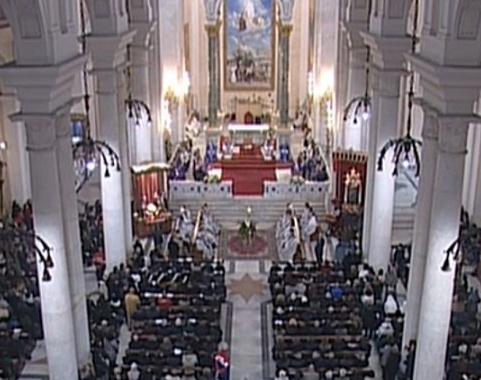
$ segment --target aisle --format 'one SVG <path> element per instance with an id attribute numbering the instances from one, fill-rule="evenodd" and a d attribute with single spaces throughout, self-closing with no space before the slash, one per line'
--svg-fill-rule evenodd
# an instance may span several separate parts
<path id="1" fill-rule="evenodd" d="M 233 309 L 230 346 L 231 356 L 231 379 L 240 380 L 258 380 L 263 379 L 269 365 L 268 330 L 266 323 L 265 307 L 269 296 L 264 260 L 250 260 L 240 261 L 228 261 L 226 280 L 228 287 L 228 301 L 232 303 Z"/>

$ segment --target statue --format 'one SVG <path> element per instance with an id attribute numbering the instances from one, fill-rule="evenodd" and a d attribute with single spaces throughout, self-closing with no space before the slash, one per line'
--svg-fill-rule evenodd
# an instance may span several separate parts
<path id="1" fill-rule="evenodd" d="M 351 168 L 349 172 L 346 176 L 344 184 L 345 184 L 344 197 L 344 203 L 348 205 L 360 205 L 362 197 L 362 183 L 361 178 L 359 172 L 355 168 Z"/>

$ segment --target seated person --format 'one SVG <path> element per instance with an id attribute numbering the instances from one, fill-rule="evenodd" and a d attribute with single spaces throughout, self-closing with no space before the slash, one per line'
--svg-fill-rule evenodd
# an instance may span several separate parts
<path id="1" fill-rule="evenodd" d="M 193 176 L 195 181 L 202 181 L 207 174 L 206 168 L 201 156 L 200 151 L 199 149 L 196 149 L 194 153 L 193 170 Z"/>
<path id="2" fill-rule="evenodd" d="M 180 210 L 180 214 L 178 219 L 176 223 L 176 229 L 182 241 L 186 242 L 190 242 L 194 229 L 194 222 L 192 219 L 190 211 L 188 210 L 186 206 L 182 206 Z"/>
<path id="3" fill-rule="evenodd" d="M 211 233 L 216 236 L 219 235 L 220 231 L 220 226 L 215 220 L 209 208 L 207 203 L 205 203 L 202 207 L 202 218 L 203 228 L 207 230 Z"/>
<path id="4" fill-rule="evenodd" d="M 264 159 L 266 160 L 270 160 L 274 158 L 275 156 L 274 141 L 271 139 L 266 139 L 264 142 L 263 146 L 261 147 L 261 151 Z"/>

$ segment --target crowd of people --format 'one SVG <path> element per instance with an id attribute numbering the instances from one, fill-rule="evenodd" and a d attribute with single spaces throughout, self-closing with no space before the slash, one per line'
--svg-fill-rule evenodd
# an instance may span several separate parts
<path id="1" fill-rule="evenodd" d="M 125 297 L 128 324 L 132 333 L 132 337 L 123 360 L 123 372 L 137 371 L 144 375 L 141 379 L 151 379 L 155 376 L 162 379 L 171 379 L 178 378 L 187 379 L 206 378 L 213 373 L 213 359 L 222 340 L 222 332 L 220 328 L 220 319 L 221 305 L 227 295 L 224 282 L 225 270 L 221 262 L 206 261 L 198 263 L 188 258 L 180 258 L 174 261 L 165 261 L 141 274 L 136 288 L 132 287 Z"/>
<path id="2" fill-rule="evenodd" d="M 17 378 L 23 368 L 25 363 L 30 357 L 37 339 L 43 339 L 42 323 L 40 309 L 40 297 L 35 253 L 27 242 L 13 237 L 0 240 L 0 378 L 10 379 Z M 17 202 L 13 202 L 9 215 L 10 220 L 5 223 L 12 223 L 12 227 L 27 232 L 31 232 L 33 228 L 32 209 L 32 204 L 28 201 L 21 207 Z"/>
<path id="3" fill-rule="evenodd" d="M 383 373 L 383 380 L 394 380 L 399 373 L 399 367 L 401 359 L 400 348 L 403 318 L 395 293 L 395 286 L 382 271 L 376 274 L 367 264 L 361 264 L 358 256 L 349 254 L 342 263 L 324 262 L 307 262 L 296 264 L 288 262 L 275 263 L 270 271 L 269 284 L 273 301 L 273 312 L 272 323 L 274 335 L 273 357 L 276 363 L 278 379 L 362 379 L 374 377 L 374 373 L 368 365 L 373 343 L 380 356 Z"/>

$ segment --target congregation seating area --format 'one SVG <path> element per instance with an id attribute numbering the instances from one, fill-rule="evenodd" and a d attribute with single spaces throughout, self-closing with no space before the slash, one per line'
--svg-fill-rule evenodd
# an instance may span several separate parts
<path id="1" fill-rule="evenodd" d="M 363 321 L 361 315 L 360 290 L 353 286 L 353 281 L 358 275 L 350 270 L 344 272 L 342 266 L 333 264 L 303 263 L 293 264 L 283 262 L 274 264 L 269 274 L 269 283 L 273 301 L 273 310 L 272 323 L 274 334 L 274 345 L 272 354 L 276 364 L 277 371 L 286 371 L 292 379 L 302 378 L 300 373 L 316 371 L 324 379 L 340 378 L 359 379 L 374 377 L 374 373 L 369 367 L 369 359 L 371 352 L 369 337 L 363 334 Z"/>
<path id="2" fill-rule="evenodd" d="M 220 327 L 221 306 L 226 297 L 225 278 L 225 270 L 221 262 L 205 261 L 197 263 L 189 258 L 180 258 L 176 260 L 159 262 L 143 275 L 139 285 L 139 292 L 141 305 L 132 316 L 131 325 L 132 338 L 123 360 L 125 373 L 134 365 L 143 374 L 163 378 L 167 376 L 195 376 L 199 379 L 211 374 L 214 356 L 222 339 L 222 331 Z"/>
<path id="3" fill-rule="evenodd" d="M 1 239 L 0 245 L 0 378 L 9 379 L 17 378 L 21 372 L 26 362 L 30 357 L 37 339 L 42 339 L 43 335 L 40 308 L 38 279 L 35 254 L 20 242 L 7 239 Z M 18 228 L 30 232 L 33 226 L 31 203 L 28 201 L 22 206 L 15 202 L 12 204 L 9 223 L 13 223 Z"/>

